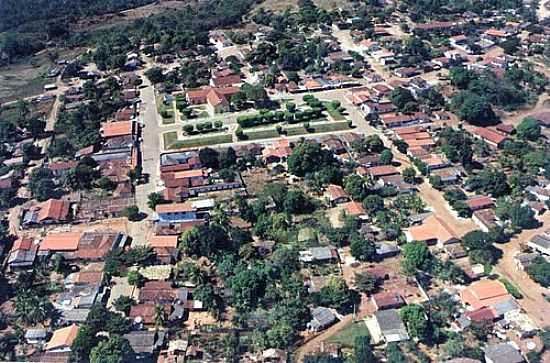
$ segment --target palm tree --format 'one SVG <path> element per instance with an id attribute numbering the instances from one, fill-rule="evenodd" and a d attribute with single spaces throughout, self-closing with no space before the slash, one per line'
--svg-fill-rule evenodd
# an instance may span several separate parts
<path id="1" fill-rule="evenodd" d="M 213 222 L 225 228 L 227 228 L 229 224 L 229 218 L 227 209 L 227 205 L 221 203 L 217 203 L 214 208 L 211 214 Z"/>

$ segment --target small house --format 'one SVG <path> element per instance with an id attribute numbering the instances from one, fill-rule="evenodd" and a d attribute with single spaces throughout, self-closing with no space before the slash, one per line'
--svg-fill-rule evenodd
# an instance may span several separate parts
<path id="1" fill-rule="evenodd" d="M 311 310 L 312 319 L 307 325 L 308 329 L 314 332 L 318 332 L 325 329 L 331 325 L 338 319 L 331 309 L 323 307 L 317 307 Z"/>
<path id="2" fill-rule="evenodd" d="M 519 350 L 510 342 L 505 342 L 489 345 L 485 349 L 485 361 L 488 363 L 521 363 L 525 361 Z"/>
<path id="3" fill-rule="evenodd" d="M 374 343 L 377 344 L 381 342 L 389 343 L 410 340 L 404 323 L 399 315 L 398 311 L 394 309 L 388 309 L 386 310 L 379 310 L 373 314 L 371 318 L 366 321 L 366 323 Z"/>

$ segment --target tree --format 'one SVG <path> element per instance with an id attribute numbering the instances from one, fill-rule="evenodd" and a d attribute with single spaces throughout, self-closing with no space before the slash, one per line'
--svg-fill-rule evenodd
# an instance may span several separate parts
<path id="1" fill-rule="evenodd" d="M 362 200 L 365 198 L 367 192 L 365 182 L 362 177 L 356 174 L 351 174 L 346 177 L 344 181 L 344 188 L 346 192 L 350 195 L 352 199 L 357 201 Z"/>
<path id="2" fill-rule="evenodd" d="M 410 304 L 405 306 L 401 309 L 399 313 L 404 322 L 406 326 L 410 336 L 414 338 L 418 338 L 424 340 L 428 337 L 429 331 L 429 326 L 428 322 L 424 308 L 420 305 L 416 304 Z"/>
<path id="3" fill-rule="evenodd" d="M 51 198 L 56 198 L 58 194 L 57 188 L 53 180 L 54 176 L 51 170 L 46 168 L 37 168 L 32 171 L 29 182 L 28 186 L 30 190 L 33 197 L 39 201 L 43 201 L 47 200 Z"/>
<path id="4" fill-rule="evenodd" d="M 165 79 L 162 68 L 158 67 L 153 67 L 149 69 L 144 73 L 147 78 L 154 84 L 163 82 Z"/>
<path id="5" fill-rule="evenodd" d="M 354 350 L 355 362 L 358 363 L 372 362 L 377 361 L 373 353 L 372 348 L 370 342 L 370 336 L 366 335 L 355 336 L 354 343 Z"/>
<path id="6" fill-rule="evenodd" d="M 122 215 L 126 217 L 130 221 L 136 221 L 140 219 L 141 214 L 138 207 L 134 205 L 135 206 L 131 206 L 127 207 L 122 211 Z"/>
<path id="7" fill-rule="evenodd" d="M 405 182 L 412 184 L 415 183 L 416 179 L 416 170 L 412 167 L 408 167 L 403 170 L 402 174 Z"/>
<path id="8" fill-rule="evenodd" d="M 78 333 L 71 346 L 71 360 L 77 362 L 86 361 L 88 358 L 92 349 L 96 346 L 98 342 L 98 338 L 96 336 L 96 332 L 89 325 L 85 324 L 78 328 Z"/>
<path id="9" fill-rule="evenodd" d="M 99 342 L 99 344 L 91 350 L 90 357 L 90 363 L 123 363 L 131 361 L 134 353 L 128 341 L 119 335 L 111 335 L 108 340 Z"/>
<path id="10" fill-rule="evenodd" d="M 460 89 L 467 89 L 471 81 L 472 81 L 478 77 L 474 72 L 467 69 L 463 67 L 453 67 L 450 71 L 450 76 L 451 84 L 456 87 Z"/>
<path id="11" fill-rule="evenodd" d="M 228 147 L 224 152 L 220 153 L 219 158 L 219 162 L 220 168 L 231 168 L 235 166 L 237 162 L 237 156 L 235 151 L 232 147 Z"/>
<path id="12" fill-rule="evenodd" d="M 522 139 L 526 140 L 535 141 L 539 139 L 541 135 L 541 127 L 539 123 L 535 118 L 531 117 L 525 117 L 522 121 L 516 128 L 517 136 Z"/>
<path id="13" fill-rule="evenodd" d="M 371 294 L 377 291 L 380 285 L 380 279 L 375 276 L 367 272 L 359 272 L 354 274 L 355 285 L 358 290 L 363 293 Z"/>
<path id="14" fill-rule="evenodd" d="M 197 226 L 183 233 L 180 237 L 180 241 L 179 248 L 185 253 L 190 256 L 210 256 L 210 255 L 238 249 L 238 246 L 235 246 L 229 238 L 224 228 L 216 224 L 205 225 Z"/>
<path id="15" fill-rule="evenodd" d="M 238 311 L 251 311 L 255 309 L 265 293 L 265 290 L 267 286 L 266 275 L 262 265 L 252 265 L 250 268 L 240 265 L 237 270 L 234 276 L 230 278 L 230 285 L 233 292 L 232 298 L 233 304 Z"/>
<path id="16" fill-rule="evenodd" d="M 452 97 L 451 106 L 456 112 L 461 119 L 475 125 L 484 126 L 494 123 L 496 116 L 489 101 L 483 97 L 473 92 L 467 91 L 463 91 Z"/>
<path id="17" fill-rule="evenodd" d="M 527 271 L 529 275 L 533 280 L 541 285 L 541 286 L 546 287 L 550 286 L 550 263 L 545 260 L 545 259 L 541 257 L 537 257 L 532 264 L 527 267 Z"/>
<path id="18" fill-rule="evenodd" d="M 97 187 L 98 187 L 103 190 L 107 191 L 111 191 L 115 189 L 117 185 L 117 184 L 107 177 L 104 176 L 104 177 L 99 178 L 96 183 Z"/>
<path id="19" fill-rule="evenodd" d="M 76 191 L 77 190 L 90 189 L 94 181 L 100 177 L 100 173 L 97 167 L 98 165 L 96 161 L 90 157 L 86 156 L 87 157 L 82 158 L 74 168 L 69 171 L 65 178 L 65 184 L 72 189 Z"/>
<path id="20" fill-rule="evenodd" d="M 205 167 L 210 168 L 217 169 L 219 165 L 219 153 L 215 150 L 211 148 L 206 147 L 199 150 L 199 157 L 201 164 Z"/>
<path id="21" fill-rule="evenodd" d="M 380 196 L 376 194 L 371 194 L 366 197 L 363 201 L 363 205 L 366 211 L 370 213 L 375 213 L 384 209 L 384 199 Z"/>
<path id="22" fill-rule="evenodd" d="M 160 204 L 170 203 L 168 202 L 170 201 L 165 200 L 162 194 L 157 192 L 153 192 L 148 195 L 148 200 L 147 204 L 150 209 L 155 210 L 156 206 Z"/>
<path id="23" fill-rule="evenodd" d="M 357 293 L 350 289 L 348 287 L 343 279 L 335 277 L 329 279 L 326 285 L 321 288 L 319 292 L 313 295 L 313 298 L 317 305 L 319 305 L 336 309 L 342 313 L 353 311 L 353 306 L 358 303 L 358 297 Z"/>
<path id="24" fill-rule="evenodd" d="M 297 176 L 303 177 L 305 174 L 314 172 L 325 166 L 332 165 L 334 161 L 333 155 L 330 151 L 322 149 L 319 143 L 307 141 L 301 143 L 294 148 L 291 155 L 288 158 L 287 163 L 289 172 Z"/>
<path id="25" fill-rule="evenodd" d="M 399 347 L 397 343 L 391 343 L 387 345 L 386 351 L 386 355 L 388 363 L 407 363 L 409 362 L 407 358 L 403 353 Z"/>
<path id="26" fill-rule="evenodd" d="M 132 306 L 136 304 L 135 300 L 132 297 L 124 295 L 120 295 L 114 302 L 113 305 L 118 311 L 122 312 L 126 315 L 128 315 Z"/>
<path id="27" fill-rule="evenodd" d="M 267 331 L 267 335 L 268 341 L 270 345 L 276 348 L 283 349 L 292 345 L 297 337 L 296 331 L 292 327 L 289 323 L 283 321 L 275 323 L 274 326 Z"/>
<path id="28" fill-rule="evenodd" d="M 143 276 L 137 271 L 129 271 L 127 276 L 128 282 L 129 284 L 134 286 L 139 287 L 143 286 L 144 280 L 145 280 Z"/>
<path id="29" fill-rule="evenodd" d="M 363 239 L 359 234 L 354 234 L 350 239 L 350 249 L 351 255 L 355 258 L 360 261 L 373 261 L 376 257 L 376 247 L 373 241 Z"/>
<path id="30" fill-rule="evenodd" d="M 19 293 L 16 297 L 14 304 L 16 317 L 25 323 L 34 325 L 44 322 L 52 316 L 54 312 L 54 307 L 47 297 L 34 294 L 30 292 L 23 293 Z"/>
<path id="31" fill-rule="evenodd" d="M 424 270 L 428 268 L 428 265 L 431 259 L 431 255 L 427 246 L 424 242 L 414 241 L 407 243 L 403 246 L 402 251 L 404 258 L 401 263 L 404 271 L 409 274 L 414 272 L 419 269 Z"/>
<path id="32" fill-rule="evenodd" d="M 390 97 L 391 102 L 396 106 L 398 110 L 402 112 L 406 110 L 411 110 L 411 105 L 414 105 L 413 110 L 416 108 L 416 101 L 414 97 L 411 92 L 407 89 L 401 87 L 397 87 L 391 92 Z"/>
<path id="33" fill-rule="evenodd" d="M 391 164 L 393 160 L 393 155 L 391 151 L 387 149 L 386 149 L 382 151 L 380 155 L 380 163 L 384 164 L 385 165 Z"/>
<path id="34" fill-rule="evenodd" d="M 503 171 L 490 168 L 484 168 L 480 173 L 469 178 L 466 182 L 467 187 L 471 190 L 475 191 L 479 190 L 485 193 L 491 194 L 492 196 L 497 198 L 507 194 L 509 190 L 509 186 L 507 183 L 507 179 L 506 175 Z"/>
<path id="35" fill-rule="evenodd" d="M 287 213 L 292 214 L 301 214 L 313 212 L 314 206 L 310 199 L 300 190 L 296 189 L 288 191 L 288 192 L 284 201 L 284 209 Z"/>

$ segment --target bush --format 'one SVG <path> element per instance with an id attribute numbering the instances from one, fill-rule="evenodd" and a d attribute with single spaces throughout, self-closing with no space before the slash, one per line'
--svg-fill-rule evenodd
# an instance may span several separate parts
<path id="1" fill-rule="evenodd" d="M 193 133 L 195 129 L 193 125 L 187 124 L 189 125 L 184 125 L 182 128 L 182 129 L 185 133 L 189 135 Z"/>

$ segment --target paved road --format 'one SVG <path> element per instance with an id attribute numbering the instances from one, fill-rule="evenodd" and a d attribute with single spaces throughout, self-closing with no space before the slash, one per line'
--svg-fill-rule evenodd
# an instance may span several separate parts
<path id="1" fill-rule="evenodd" d="M 150 215 L 152 212 L 147 205 L 147 196 L 151 193 L 159 189 L 160 175 L 159 167 L 160 157 L 160 138 L 161 132 L 166 130 L 161 130 L 161 121 L 157 111 L 154 88 L 146 77 L 142 77 L 144 86 L 141 90 L 140 118 L 143 123 L 141 148 L 142 152 L 142 163 L 143 173 L 149 176 L 148 183 L 136 186 L 136 201 L 140 210 Z"/>

